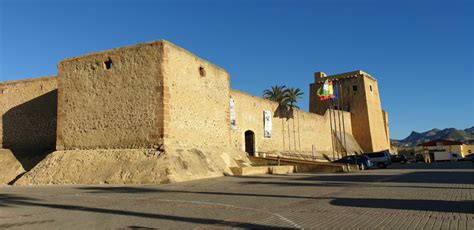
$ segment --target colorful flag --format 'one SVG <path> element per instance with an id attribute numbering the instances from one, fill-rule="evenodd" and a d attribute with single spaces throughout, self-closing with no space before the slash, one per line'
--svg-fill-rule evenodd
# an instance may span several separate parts
<path id="1" fill-rule="evenodd" d="M 333 87 L 334 89 L 333 90 L 333 94 L 331 98 L 332 100 L 336 100 L 338 97 L 339 92 L 338 94 L 338 89 L 337 85 Z"/>
<path id="2" fill-rule="evenodd" d="M 320 98 L 321 101 L 326 100 L 332 98 L 334 98 L 334 91 L 332 83 L 327 80 L 326 80 L 323 85 L 319 88 L 317 94 Z"/>
<path id="3" fill-rule="evenodd" d="M 320 98 L 320 100 L 324 100 L 323 98 L 327 97 L 329 95 L 328 88 L 328 81 L 326 80 L 323 84 L 318 90 L 317 94 Z"/>

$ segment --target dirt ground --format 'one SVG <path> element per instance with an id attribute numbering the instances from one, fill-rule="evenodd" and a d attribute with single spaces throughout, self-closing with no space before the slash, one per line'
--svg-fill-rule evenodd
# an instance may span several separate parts
<path id="1" fill-rule="evenodd" d="M 17 178 L 17 176 L 21 175 L 26 172 L 22 165 L 17 159 L 11 151 L 7 149 L 0 149 L 0 185 L 3 184 L 7 184 L 13 181 Z"/>
<path id="2" fill-rule="evenodd" d="M 16 181 L 14 185 L 63 184 L 130 184 L 167 183 L 222 176 L 226 174 L 231 174 L 229 167 L 238 166 L 238 161 L 248 161 L 244 153 L 236 150 L 215 148 L 187 149 L 167 146 L 164 152 L 147 149 L 94 150 L 79 150 L 57 151 L 50 154 L 31 170 Z"/>

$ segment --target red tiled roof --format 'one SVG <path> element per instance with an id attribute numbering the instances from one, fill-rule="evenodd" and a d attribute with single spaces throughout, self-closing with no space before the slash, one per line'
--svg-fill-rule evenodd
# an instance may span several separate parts
<path id="1" fill-rule="evenodd" d="M 427 142 L 419 144 L 417 145 L 420 146 L 436 146 L 438 142 L 442 142 L 442 145 L 446 146 L 453 145 L 462 145 L 463 143 L 464 142 L 448 140 L 440 139 L 436 139 L 438 140 L 434 140 Z"/>

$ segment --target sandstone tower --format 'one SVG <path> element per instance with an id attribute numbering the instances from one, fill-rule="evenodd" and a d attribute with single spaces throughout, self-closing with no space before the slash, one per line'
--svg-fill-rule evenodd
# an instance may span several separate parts
<path id="1" fill-rule="evenodd" d="M 152 42 L 95 53 L 67 59 L 58 64 L 58 113 L 57 150 L 90 149 L 120 149 L 155 148 L 164 144 L 177 144 L 189 146 L 214 145 L 227 147 L 229 145 L 230 131 L 227 127 L 228 121 L 229 76 L 226 71 L 193 55 L 189 52 L 166 41 L 161 40 Z"/>
<path id="2" fill-rule="evenodd" d="M 329 101 L 320 101 L 317 95 L 317 91 L 326 79 L 333 82 L 335 88 L 339 87 L 339 94 L 342 103 L 338 109 L 337 105 L 333 105 L 333 109 L 337 109 L 350 112 L 351 116 L 352 133 L 359 144 L 365 152 L 380 151 L 390 149 L 388 122 L 388 115 L 381 107 L 378 85 L 376 79 L 370 75 L 362 71 L 357 71 L 328 76 L 322 72 L 316 72 L 314 75 L 314 83 L 310 84 L 310 112 L 318 114 L 324 114 L 329 107 Z"/>

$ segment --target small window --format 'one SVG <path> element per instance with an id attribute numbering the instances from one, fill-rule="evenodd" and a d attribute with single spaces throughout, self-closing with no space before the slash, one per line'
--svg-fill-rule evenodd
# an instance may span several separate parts
<path id="1" fill-rule="evenodd" d="M 107 69 L 111 69 L 113 65 L 112 62 L 113 61 L 109 58 L 108 60 L 104 62 L 104 68 Z"/>
<path id="2" fill-rule="evenodd" d="M 201 77 L 205 77 L 206 76 L 206 72 L 204 68 L 205 67 L 200 66 L 202 67 L 199 67 L 199 73 Z"/>
<path id="3" fill-rule="evenodd" d="M 355 93 L 357 90 L 357 85 L 353 85 L 352 88 Z"/>
<path id="4" fill-rule="evenodd" d="M 372 85 L 369 85 L 369 88 L 372 93 L 373 89 L 372 91 Z"/>

